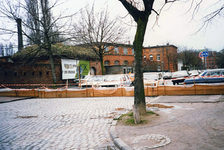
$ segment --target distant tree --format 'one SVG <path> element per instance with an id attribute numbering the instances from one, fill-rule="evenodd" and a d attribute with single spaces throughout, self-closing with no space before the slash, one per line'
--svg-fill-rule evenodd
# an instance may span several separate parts
<path id="1" fill-rule="evenodd" d="M 39 21 L 40 19 L 40 15 L 39 11 L 40 13 L 39 7 L 38 0 L 25 0 L 27 11 L 27 18 L 26 20 L 28 29 L 28 33 L 30 38 L 29 37 L 27 43 L 31 45 L 34 44 L 40 44 L 41 42 L 41 31 L 40 33 L 41 22 Z"/>
<path id="2" fill-rule="evenodd" d="M 182 60 L 183 64 L 183 69 L 201 69 L 203 65 L 202 62 L 201 58 L 199 56 L 199 52 L 201 51 L 191 50 L 181 50 L 183 51 L 179 51 L 178 54 L 178 59 L 181 60 Z"/>
<path id="3" fill-rule="evenodd" d="M 124 27 L 118 25 L 118 21 L 116 19 L 112 20 L 110 19 L 109 14 L 106 9 L 98 13 L 96 13 L 94 9 L 94 5 L 93 4 L 91 9 L 87 7 L 80 12 L 80 19 L 74 25 L 73 32 L 75 39 L 75 43 L 77 44 L 81 44 L 92 48 L 93 50 L 97 55 L 100 59 L 101 65 L 102 74 L 104 74 L 104 64 L 103 60 L 104 54 L 109 52 L 110 51 L 105 51 L 106 48 L 108 43 L 112 44 L 118 42 L 124 37 L 125 31 Z"/>
<path id="4" fill-rule="evenodd" d="M 3 56 L 4 56 L 4 47 L 2 43 L 0 43 L 0 55 Z"/>
<path id="5" fill-rule="evenodd" d="M 10 41 L 8 48 L 8 52 L 9 56 L 12 56 L 14 54 L 13 45 Z"/>
<path id="6" fill-rule="evenodd" d="M 216 53 L 216 65 L 220 68 L 224 68 L 224 49 Z"/>
<path id="7" fill-rule="evenodd" d="M 146 72 L 151 72 L 154 71 L 152 72 L 158 71 L 158 63 L 156 61 L 152 61 L 148 59 L 144 59 L 143 62 L 143 71 Z"/>
<path id="8" fill-rule="evenodd" d="M 4 16 L 14 21 L 15 21 L 19 18 L 23 18 L 24 17 L 24 13 L 27 14 L 27 19 L 22 20 L 23 28 L 24 26 L 26 30 L 22 31 L 24 36 L 25 35 L 27 39 L 28 37 L 29 44 L 37 44 L 39 49 L 44 49 L 48 53 L 54 84 L 57 81 L 56 76 L 52 48 L 52 44 L 54 44 L 58 42 L 63 42 L 66 40 L 71 39 L 70 32 L 70 24 L 71 18 L 75 15 L 73 14 L 65 16 L 60 15 L 57 17 L 53 17 L 52 13 L 52 9 L 54 9 L 57 5 L 57 0 L 55 3 L 51 4 L 50 5 L 49 0 L 26 0 L 24 5 L 24 3 L 17 2 L 19 3 L 17 3 L 13 1 L 13 3 L 9 0 L 2 0 L 0 3 L 0 13 Z M 12 31 L 8 29 L 2 28 L 0 26 L 0 30 L 7 32 L 15 33 L 15 31 Z M 59 38 L 62 37 L 64 38 Z"/>

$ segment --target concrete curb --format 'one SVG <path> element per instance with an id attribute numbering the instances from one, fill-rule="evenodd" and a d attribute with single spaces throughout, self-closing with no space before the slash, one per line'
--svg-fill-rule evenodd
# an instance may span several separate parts
<path id="1" fill-rule="evenodd" d="M 109 130 L 110 138 L 111 136 L 113 143 L 114 141 L 115 146 L 121 150 L 132 150 L 132 148 L 127 145 L 123 140 L 120 139 L 122 138 L 119 138 L 117 133 L 115 127 L 117 123 L 117 120 L 113 120 L 111 126 Z M 117 116 L 116 118 L 118 118 Z"/>

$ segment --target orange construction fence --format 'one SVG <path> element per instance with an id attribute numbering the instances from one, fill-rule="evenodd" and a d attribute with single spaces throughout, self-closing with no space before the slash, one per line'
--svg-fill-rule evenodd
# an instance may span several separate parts
<path id="1" fill-rule="evenodd" d="M 125 96 L 134 96 L 134 87 L 128 87 L 126 88 L 98 88 L 76 89 L 57 89 L 53 90 L 49 89 L 14 89 L 4 90 L 0 91 L 0 96 L 22 97 L 28 97 L 49 98 L 61 98 L 82 97 L 104 97 Z M 173 96 L 178 95 L 219 95 L 224 94 L 224 85 L 185 85 L 183 86 L 146 86 L 145 89 L 145 95 L 148 96 L 173 95 Z"/>

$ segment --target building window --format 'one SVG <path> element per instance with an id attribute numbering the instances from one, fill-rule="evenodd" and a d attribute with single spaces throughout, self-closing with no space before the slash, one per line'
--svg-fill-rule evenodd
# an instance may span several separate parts
<path id="1" fill-rule="evenodd" d="M 105 52 L 109 52 L 109 47 L 105 46 Z"/>
<path id="2" fill-rule="evenodd" d="M 121 63 L 117 60 L 115 60 L 114 63 L 114 65 L 119 65 Z"/>
<path id="3" fill-rule="evenodd" d="M 128 65 L 128 61 L 126 59 L 123 63 L 123 65 Z"/>
<path id="4" fill-rule="evenodd" d="M 148 57 L 150 57 L 150 61 L 153 61 L 153 55 L 152 54 Z"/>
<path id="5" fill-rule="evenodd" d="M 111 61 L 108 60 L 104 61 L 104 65 L 107 66 L 111 65 L 110 64 L 110 62 Z"/>
<path id="6" fill-rule="evenodd" d="M 127 69 L 127 73 L 133 73 L 133 68 L 132 67 L 128 67 Z"/>
<path id="7" fill-rule="evenodd" d="M 49 71 L 47 71 L 46 73 L 47 77 L 49 75 Z"/>
<path id="8" fill-rule="evenodd" d="M 26 76 L 26 72 L 23 72 L 23 76 Z"/>
<path id="9" fill-rule="evenodd" d="M 119 50 L 118 47 L 115 47 L 114 49 L 114 53 L 117 54 L 119 54 Z"/>
<path id="10" fill-rule="evenodd" d="M 124 55 L 127 55 L 128 53 L 128 51 L 126 47 L 124 47 L 123 50 Z"/>
<path id="11" fill-rule="evenodd" d="M 35 72 L 32 72 L 33 77 L 35 74 Z"/>
<path id="12" fill-rule="evenodd" d="M 40 70 L 39 75 L 40 76 L 42 76 L 42 72 Z"/>
<path id="13" fill-rule="evenodd" d="M 17 76 L 19 74 L 16 72 L 14 72 L 14 76 Z"/>
<path id="14" fill-rule="evenodd" d="M 159 64 L 157 67 L 157 71 L 161 71 L 161 66 Z"/>
<path id="15" fill-rule="evenodd" d="M 157 61 L 160 61 L 160 54 L 157 54 Z"/>
<path id="16" fill-rule="evenodd" d="M 134 66 L 135 65 L 135 61 L 132 61 L 132 65 Z"/>
<path id="17" fill-rule="evenodd" d="M 132 52 L 133 56 L 135 53 L 134 52 L 134 48 L 132 48 Z"/>

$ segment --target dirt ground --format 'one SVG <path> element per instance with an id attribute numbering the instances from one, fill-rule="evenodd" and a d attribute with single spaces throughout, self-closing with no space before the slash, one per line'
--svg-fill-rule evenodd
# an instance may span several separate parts
<path id="1" fill-rule="evenodd" d="M 168 104 L 174 106 L 173 108 L 160 108 L 155 112 L 160 115 L 149 119 L 148 123 L 143 125 L 133 126 L 125 126 L 120 123 L 116 126 L 116 130 L 120 138 L 131 147 L 135 149 L 148 149 L 145 147 L 149 147 L 153 145 L 153 142 L 147 139 L 143 140 L 137 143 L 133 141 L 138 137 L 149 134 L 157 134 L 164 135 L 171 140 L 170 144 L 160 147 L 155 149 L 162 150 L 224 150 L 224 105 L 223 101 L 218 103 L 176 103 Z"/>

